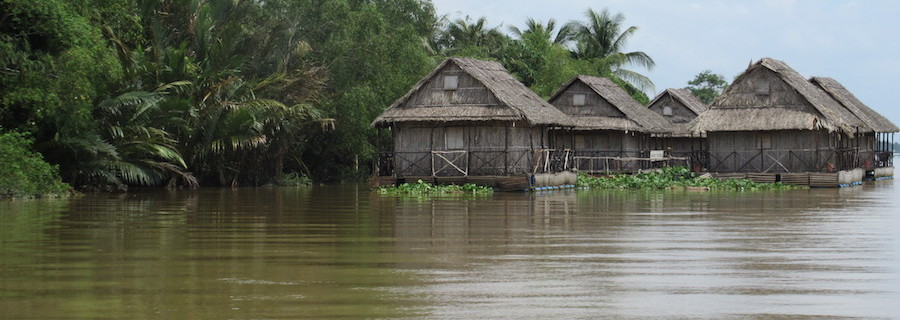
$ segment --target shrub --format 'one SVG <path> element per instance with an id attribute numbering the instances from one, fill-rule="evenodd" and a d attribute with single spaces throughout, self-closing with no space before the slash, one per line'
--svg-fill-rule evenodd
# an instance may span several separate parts
<path id="1" fill-rule="evenodd" d="M 39 196 L 62 195 L 69 192 L 70 186 L 62 182 L 60 178 L 58 167 L 45 162 L 40 154 L 30 151 L 32 141 L 20 133 L 14 132 L 0 133 L 0 197 L 34 197 Z"/>
<path id="2" fill-rule="evenodd" d="M 282 186 L 308 186 L 312 184 L 311 179 L 304 175 L 294 172 L 290 172 L 292 173 L 285 174 L 277 183 Z"/>

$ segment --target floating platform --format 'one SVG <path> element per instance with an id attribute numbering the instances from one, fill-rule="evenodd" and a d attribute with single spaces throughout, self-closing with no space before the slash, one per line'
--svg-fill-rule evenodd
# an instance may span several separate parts
<path id="1" fill-rule="evenodd" d="M 404 177 L 382 176 L 371 177 L 370 185 L 374 187 L 389 185 L 396 185 L 404 183 L 413 183 L 421 180 L 429 183 L 443 185 L 451 185 L 449 184 L 461 185 L 469 183 L 484 186 L 492 187 L 501 191 L 542 190 L 546 190 L 566 188 L 574 188 L 577 181 L 577 176 L 574 172 L 564 171 L 566 172 L 554 173 L 524 174 L 507 176 L 448 176 L 444 177 L 440 176 L 436 177 L 432 176 L 408 176 Z"/>
<path id="2" fill-rule="evenodd" d="M 866 175 L 866 171 L 862 169 L 853 169 L 834 172 L 811 172 L 789 173 L 713 173 L 712 176 L 721 179 L 747 179 L 759 183 L 771 183 L 780 182 L 784 184 L 797 185 L 801 185 L 813 187 L 846 187 L 860 185 Z M 881 170 L 878 174 L 886 175 L 888 174 L 893 175 L 893 168 L 889 170 Z M 889 169 L 887 168 L 878 168 L 881 169 Z"/>

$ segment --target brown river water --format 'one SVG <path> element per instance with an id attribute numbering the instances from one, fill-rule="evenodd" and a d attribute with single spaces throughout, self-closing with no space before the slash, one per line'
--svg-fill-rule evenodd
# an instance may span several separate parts
<path id="1" fill-rule="evenodd" d="M 292 319 L 296 318 L 581 319 L 900 318 L 900 185 L 892 179 L 850 188 L 745 193 L 577 190 L 536 193 L 502 193 L 481 197 L 402 198 L 373 194 L 363 185 L 340 185 L 299 188 L 213 189 L 87 195 L 79 199 L 0 202 L 0 319 Z"/>

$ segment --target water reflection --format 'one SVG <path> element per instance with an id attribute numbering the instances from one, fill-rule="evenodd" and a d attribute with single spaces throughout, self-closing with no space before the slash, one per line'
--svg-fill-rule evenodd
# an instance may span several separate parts
<path id="1" fill-rule="evenodd" d="M 861 188 L 805 190 L 775 193 L 645 192 L 578 191 L 515 197 L 504 195 L 482 200 L 416 202 L 391 199 L 392 208 L 383 208 L 397 213 L 397 250 L 423 254 L 431 260 L 407 267 L 425 283 L 409 290 L 429 299 L 429 314 L 436 318 L 583 317 L 668 317 L 712 318 L 772 315 L 799 317 L 845 316 L 888 317 L 898 313 L 888 297 L 897 297 L 897 254 L 896 217 L 889 208 L 897 208 L 895 192 L 890 184 L 872 184 Z"/>
<path id="2" fill-rule="evenodd" d="M 900 312 L 893 302 L 900 298 L 900 248 L 898 198 L 892 180 L 848 189 L 822 189 L 767 193 L 736 193 L 575 190 L 540 193 L 500 193 L 489 197 L 403 198 L 376 195 L 359 185 L 154 192 L 119 195 L 90 195 L 80 199 L 0 203 L 0 314 L 12 318 L 294 318 L 352 317 L 377 318 L 576 318 L 891 317 Z"/>

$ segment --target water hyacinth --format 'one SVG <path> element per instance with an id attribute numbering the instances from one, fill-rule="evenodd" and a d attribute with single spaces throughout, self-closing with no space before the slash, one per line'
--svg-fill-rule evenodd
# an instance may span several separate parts
<path id="1" fill-rule="evenodd" d="M 775 190 L 785 190 L 807 188 L 803 186 L 786 185 L 781 183 L 757 183 L 747 179 L 726 179 L 702 178 L 697 176 L 685 167 L 668 167 L 657 171 L 640 173 L 631 175 L 627 174 L 618 174 L 601 177 L 595 177 L 585 174 L 578 174 L 578 186 L 582 187 L 606 189 L 680 189 L 697 188 L 707 190 L 742 191 Z"/>
<path id="2" fill-rule="evenodd" d="M 454 185 L 436 185 L 419 180 L 415 183 L 404 183 L 397 186 L 383 186 L 376 189 L 378 193 L 386 195 L 440 196 L 441 195 L 459 195 L 463 194 L 480 195 L 488 195 L 493 193 L 492 187 L 479 186 L 474 184 Z"/>

